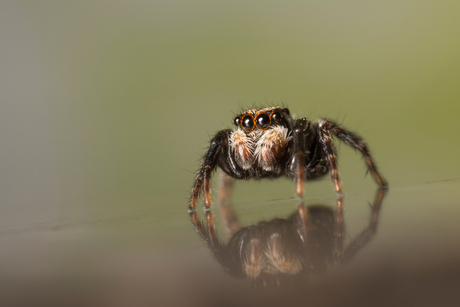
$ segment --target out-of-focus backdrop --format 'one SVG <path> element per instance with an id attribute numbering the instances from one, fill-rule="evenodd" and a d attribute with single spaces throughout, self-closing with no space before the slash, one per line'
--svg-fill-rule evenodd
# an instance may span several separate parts
<path id="1" fill-rule="evenodd" d="M 191 255 L 201 242 L 187 218 L 186 207 L 195 171 L 212 135 L 217 131 L 232 126 L 233 115 L 247 107 L 285 104 L 296 117 L 319 118 L 326 117 L 337 121 L 366 140 L 392 191 L 404 191 L 459 178 L 460 82 L 460 3 L 453 1 L 345 1 L 226 1 L 167 1 L 1 1 L 0 7 L 0 262 L 2 283 L 32 286 L 34 280 L 84 279 L 82 271 L 126 254 L 162 253 L 185 248 Z M 246 222 L 288 215 L 296 206 L 281 207 L 269 200 L 294 197 L 294 186 L 288 179 L 238 184 L 233 198 Z M 342 144 L 339 165 L 346 195 L 358 195 L 376 188 L 360 156 Z M 334 193 L 327 179 L 305 185 L 307 199 L 334 199 Z M 446 210 L 458 215 L 459 196 L 444 193 L 440 196 Z M 399 202 L 393 214 L 409 215 L 410 210 Z M 458 233 L 459 229 L 454 223 L 449 230 Z M 388 230 L 398 233 L 404 228 Z"/>

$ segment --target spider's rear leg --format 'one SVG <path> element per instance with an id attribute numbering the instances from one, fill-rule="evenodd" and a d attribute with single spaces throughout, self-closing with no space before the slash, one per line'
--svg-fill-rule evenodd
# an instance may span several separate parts
<path id="1" fill-rule="evenodd" d="M 388 186 L 387 182 L 380 174 L 377 169 L 377 167 L 372 158 L 366 145 L 362 139 L 351 132 L 348 131 L 339 125 L 331 121 L 324 119 L 320 119 L 316 121 L 316 122 L 321 131 L 321 127 L 322 128 L 329 131 L 335 135 L 340 139 L 350 146 L 360 151 L 364 157 L 365 161 L 368 166 L 371 173 L 377 183 L 380 187 L 387 188 Z"/>
<path id="2" fill-rule="evenodd" d="M 329 164 L 330 174 L 334 184 L 334 188 L 337 194 L 341 195 L 342 191 L 341 183 L 339 178 L 339 174 L 337 166 L 337 160 L 333 146 L 332 142 L 333 142 L 332 138 L 328 130 L 320 127 L 319 132 L 320 142 L 326 155 L 326 158 Z"/>
<path id="3" fill-rule="evenodd" d="M 196 178 L 192 191 L 189 204 L 189 210 L 191 211 L 195 210 L 197 201 L 200 194 L 201 190 L 203 190 L 203 195 L 206 209 L 210 208 L 211 204 L 210 187 L 211 175 L 215 168 L 216 167 L 219 155 L 223 152 L 228 152 L 228 138 L 229 130 L 223 130 L 218 132 L 211 141 L 208 151 L 204 157 L 201 165 L 200 170 Z"/>
<path id="4" fill-rule="evenodd" d="M 305 166 L 305 139 L 304 135 L 305 131 L 309 129 L 310 123 L 304 117 L 296 122 L 296 126 L 293 130 L 293 158 L 292 163 L 290 168 L 294 170 L 294 176 L 296 187 L 296 193 L 299 198 L 303 198 L 304 188 L 304 184 L 305 176 L 304 178 Z"/>

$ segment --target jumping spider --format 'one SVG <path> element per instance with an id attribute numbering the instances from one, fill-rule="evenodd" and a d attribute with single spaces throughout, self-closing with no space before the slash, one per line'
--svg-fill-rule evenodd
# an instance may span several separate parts
<path id="1" fill-rule="evenodd" d="M 312 122 L 305 118 L 295 119 L 291 117 L 289 109 L 280 107 L 271 107 L 267 108 L 254 109 L 243 112 L 234 119 L 237 130 L 223 130 L 219 132 L 212 138 L 208 151 L 204 157 L 193 187 L 189 204 L 189 210 L 195 210 L 200 191 L 203 190 L 205 206 L 207 210 L 211 207 L 210 186 L 211 175 L 217 165 L 232 178 L 245 180 L 249 179 L 274 178 L 286 176 L 295 180 L 297 197 L 303 198 L 304 181 L 325 175 L 329 169 L 336 194 L 341 195 L 342 191 L 333 143 L 332 134 L 361 152 L 372 175 L 379 186 L 386 187 L 387 183 L 379 173 L 366 145 L 361 138 L 343 128 L 339 125 L 327 119 L 318 119 Z"/>

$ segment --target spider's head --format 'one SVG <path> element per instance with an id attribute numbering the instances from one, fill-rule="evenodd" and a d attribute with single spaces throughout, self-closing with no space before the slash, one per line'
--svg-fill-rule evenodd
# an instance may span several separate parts
<path id="1" fill-rule="evenodd" d="M 253 132 L 264 131 L 273 126 L 287 126 L 287 122 L 286 117 L 289 117 L 290 113 L 289 109 L 285 108 L 277 107 L 269 107 L 271 108 L 255 109 L 249 110 L 244 112 L 237 116 L 234 120 L 235 125 L 243 130 L 248 134 Z"/>

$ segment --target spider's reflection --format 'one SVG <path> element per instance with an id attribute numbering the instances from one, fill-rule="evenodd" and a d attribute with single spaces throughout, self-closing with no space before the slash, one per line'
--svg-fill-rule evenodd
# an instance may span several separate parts
<path id="1" fill-rule="evenodd" d="M 275 219 L 244 227 L 241 226 L 232 206 L 221 198 L 220 211 L 228 234 L 230 238 L 226 244 L 219 240 L 213 224 L 213 216 L 211 212 L 206 212 L 206 223 L 201 221 L 195 212 L 190 213 L 191 219 L 197 230 L 207 246 L 228 274 L 237 277 L 248 277 L 265 284 L 278 283 L 285 279 L 304 279 L 310 275 L 324 272 L 329 265 L 341 264 L 352 258 L 363 247 L 370 242 L 376 232 L 379 219 L 379 213 L 386 190 L 378 190 L 373 204 L 371 208 L 371 215 L 368 225 L 349 243 L 345 245 L 345 225 L 343 217 L 343 199 L 337 199 L 335 210 L 322 205 L 305 207 L 302 203 L 288 219 Z"/>

